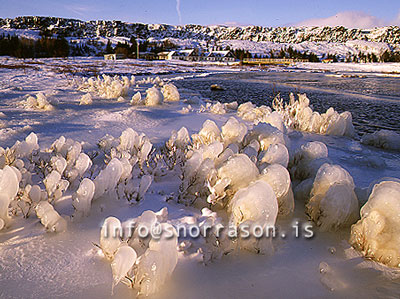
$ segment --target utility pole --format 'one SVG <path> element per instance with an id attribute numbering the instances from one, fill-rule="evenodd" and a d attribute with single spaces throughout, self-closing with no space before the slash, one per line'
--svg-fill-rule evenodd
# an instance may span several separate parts
<path id="1" fill-rule="evenodd" d="M 138 60 L 140 56 L 139 53 L 139 42 L 137 42 L 137 58 Z"/>

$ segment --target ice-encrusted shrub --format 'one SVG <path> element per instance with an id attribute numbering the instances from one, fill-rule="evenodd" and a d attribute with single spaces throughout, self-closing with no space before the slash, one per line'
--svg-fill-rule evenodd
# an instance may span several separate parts
<path id="1" fill-rule="evenodd" d="M 140 105 L 144 104 L 143 99 L 142 101 L 142 96 L 140 92 L 136 92 L 132 97 L 131 102 L 129 102 L 133 105 Z"/>
<path id="2" fill-rule="evenodd" d="M 372 146 L 389 150 L 400 150 L 400 134 L 397 133 L 393 131 L 385 130 L 381 130 L 370 134 L 366 134 L 362 137 L 361 142 L 363 144 Z"/>
<path id="3" fill-rule="evenodd" d="M 351 225 L 357 220 L 359 207 L 357 198 L 354 189 L 355 185 L 352 177 L 346 170 L 339 166 L 326 163 L 321 166 L 316 175 L 311 193 L 311 197 L 309 201 L 306 205 L 306 211 L 310 218 L 323 230 L 336 230 Z"/>
<path id="4" fill-rule="evenodd" d="M 87 79 L 83 77 L 80 82 L 77 82 L 78 90 L 89 93 L 92 93 L 102 98 L 109 99 L 117 99 L 122 96 L 123 97 L 127 95 L 129 88 L 135 84 L 135 78 L 133 75 L 130 79 L 125 76 L 117 76 L 111 77 L 107 75 L 103 74 L 102 76 L 92 77 Z"/>
<path id="5" fill-rule="evenodd" d="M 35 96 L 37 97 L 33 97 L 29 95 L 27 96 L 26 100 L 22 101 L 21 105 L 28 109 L 42 110 L 46 111 L 50 111 L 54 110 L 54 106 L 49 103 L 46 96 L 41 92 L 40 92 Z"/>
<path id="6" fill-rule="evenodd" d="M 113 280 L 112 289 L 121 281 L 129 287 L 136 289 L 140 295 L 148 296 L 157 292 L 173 272 L 178 262 L 178 252 L 177 247 L 178 237 L 175 228 L 170 224 L 166 222 L 168 213 L 165 208 L 156 213 L 152 211 L 148 210 L 134 220 L 135 225 L 133 234 L 130 239 L 124 240 L 124 235 L 119 233 L 124 229 L 118 218 L 110 217 L 105 220 L 101 231 L 100 242 L 100 246 L 106 257 L 110 260 L 113 274 Z M 143 226 L 149 229 L 155 225 L 159 225 L 160 231 L 159 239 L 151 236 L 144 238 L 140 237 L 138 230 Z"/>
<path id="7" fill-rule="evenodd" d="M 155 106 L 160 105 L 163 103 L 164 99 L 163 95 L 159 89 L 156 87 L 154 86 L 146 90 L 146 94 L 145 103 L 146 106 Z"/>
<path id="8" fill-rule="evenodd" d="M 374 185 L 371 193 L 366 204 L 361 209 L 360 213 L 361 219 L 351 227 L 350 244 L 359 251 L 366 257 L 372 259 L 392 267 L 400 267 L 400 183 L 398 179 L 392 179 L 388 178 Z"/>
<path id="9" fill-rule="evenodd" d="M 18 192 L 19 188 L 19 183 L 21 179 L 21 175 L 15 167 L 11 167 L 7 165 L 2 169 L 0 169 L 0 230 L 6 225 L 10 218 L 8 213 L 8 209 L 12 200 L 14 199 Z"/>
<path id="10" fill-rule="evenodd" d="M 275 226 L 275 222 L 278 214 L 278 202 L 274 192 L 270 185 L 263 180 L 257 180 L 246 187 L 237 191 L 230 202 L 230 207 L 231 212 L 230 223 L 237 227 L 244 225 L 248 225 L 251 231 L 254 225 L 260 226 L 265 230 Z M 257 238 L 253 235 L 248 238 L 239 238 L 238 242 L 240 247 L 247 250 L 265 254 L 273 252 L 271 238 L 261 237 L 263 238 Z"/>
<path id="11" fill-rule="evenodd" d="M 164 99 L 165 102 L 179 102 L 180 100 L 180 96 L 179 92 L 177 88 L 174 84 L 170 83 L 166 84 L 162 87 L 162 92 Z"/>
<path id="12" fill-rule="evenodd" d="M 73 205 L 76 211 L 76 214 L 80 216 L 86 216 L 90 213 L 91 202 L 93 198 L 95 190 L 95 184 L 90 179 L 86 178 L 84 178 L 81 182 L 78 189 L 77 190 L 73 195 Z"/>
<path id="13" fill-rule="evenodd" d="M 45 201 L 42 201 L 37 204 L 36 208 L 36 212 L 37 216 L 41 221 L 41 222 L 45 227 L 47 229 L 50 231 L 55 232 L 63 232 L 65 231 L 67 227 L 67 223 L 65 219 L 59 215 L 57 211 L 54 210 L 54 208 L 49 202 Z"/>
<path id="14" fill-rule="evenodd" d="M 295 153 L 289 163 L 289 167 L 291 174 L 293 178 L 301 181 L 310 178 L 314 178 L 318 170 L 322 164 L 329 162 L 328 157 L 328 150 L 325 144 L 321 142 L 317 141 L 309 142 L 302 145 Z"/>
<path id="15" fill-rule="evenodd" d="M 221 141 L 221 132 L 219 128 L 214 121 L 208 120 L 206 120 L 203 124 L 201 129 L 198 134 L 194 134 L 191 136 L 193 143 L 193 147 L 197 148 L 204 144 L 207 145 L 212 143 L 216 141 Z"/>
<path id="16" fill-rule="evenodd" d="M 88 94 L 84 94 L 80 99 L 80 101 L 79 105 L 90 105 L 94 102 L 93 101 L 92 97 L 90 93 L 86 93 Z"/>
<path id="17" fill-rule="evenodd" d="M 327 135 L 346 136 L 352 137 L 354 134 L 354 128 L 352 122 L 352 117 L 350 112 L 344 112 L 340 114 L 330 107 L 325 113 L 321 114 L 315 111 L 309 106 L 310 102 L 306 95 L 307 94 L 298 94 L 298 100 L 295 100 L 294 94 L 291 94 L 289 103 L 284 103 L 282 98 L 279 95 L 274 98 L 273 105 L 274 110 L 281 114 L 286 126 L 298 130 Z"/>
<path id="18" fill-rule="evenodd" d="M 279 210 L 279 215 L 286 216 L 292 213 L 294 209 L 294 197 L 291 184 L 290 174 L 286 168 L 279 164 L 270 165 L 262 171 L 259 180 L 262 180 L 268 183 L 272 188 L 274 192 L 278 202 Z"/>
<path id="19" fill-rule="evenodd" d="M 260 162 L 262 163 L 266 163 L 270 165 L 273 164 L 279 164 L 286 168 L 288 167 L 289 159 L 289 153 L 287 148 L 284 144 L 280 143 L 275 143 L 277 144 L 271 144 L 263 154 L 263 155 Z"/>
<path id="20" fill-rule="evenodd" d="M 286 135 L 286 134 L 281 131 L 275 127 L 269 124 L 265 123 L 260 123 L 256 125 L 246 137 L 246 144 L 250 143 L 253 139 L 257 140 L 260 144 L 260 149 L 263 151 L 268 149 L 270 145 L 280 143 L 286 146 L 289 144 L 289 140 Z"/>

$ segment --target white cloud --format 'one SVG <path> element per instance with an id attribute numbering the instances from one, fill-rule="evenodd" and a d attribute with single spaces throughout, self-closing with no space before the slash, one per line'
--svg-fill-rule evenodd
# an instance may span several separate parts
<path id="1" fill-rule="evenodd" d="M 361 11 L 344 11 L 340 12 L 333 16 L 325 18 L 319 18 L 306 20 L 302 22 L 296 24 L 296 26 L 343 26 L 349 28 L 370 28 L 383 26 L 390 25 L 400 25 L 400 12 L 395 20 L 389 21 L 367 14 Z"/>

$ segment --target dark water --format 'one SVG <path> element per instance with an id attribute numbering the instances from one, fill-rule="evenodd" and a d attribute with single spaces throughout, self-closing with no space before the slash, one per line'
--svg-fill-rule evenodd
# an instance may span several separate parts
<path id="1" fill-rule="evenodd" d="M 174 83 L 179 87 L 198 91 L 203 97 L 216 101 L 225 102 L 238 101 L 239 104 L 250 101 L 258 105 L 271 105 L 272 100 L 279 92 L 284 99 L 288 100 L 290 92 L 297 93 L 306 93 L 314 110 L 321 113 L 332 107 L 339 112 L 350 111 L 353 116 L 353 121 L 356 131 L 360 135 L 382 129 L 392 130 L 400 132 L 400 78 L 368 76 L 364 78 L 349 78 L 333 77 L 328 74 L 299 72 L 295 73 L 283 72 L 256 72 L 252 73 L 218 74 L 205 77 L 181 80 Z M 223 87 L 225 91 L 210 91 L 211 84 L 217 84 Z"/>

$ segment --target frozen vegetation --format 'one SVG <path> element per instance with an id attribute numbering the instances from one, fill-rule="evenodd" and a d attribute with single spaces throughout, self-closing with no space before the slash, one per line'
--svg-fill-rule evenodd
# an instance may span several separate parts
<path id="1" fill-rule="evenodd" d="M 112 293 L 119 297 L 145 296 L 186 297 L 217 296 L 245 296 L 250 289 L 247 282 L 254 280 L 254 292 L 250 296 L 259 297 L 268 287 L 273 295 L 298 293 L 306 297 L 331 295 L 337 297 L 354 294 L 352 288 L 364 294 L 371 290 L 364 286 L 372 285 L 374 295 L 381 295 L 380 283 L 384 281 L 387 293 L 396 295 L 396 283 L 366 272 L 361 255 L 374 261 L 371 267 L 385 274 L 399 272 L 399 209 L 400 187 L 398 179 L 380 178 L 399 176 L 397 151 L 384 151 L 376 148 L 396 150 L 398 135 L 383 131 L 363 136 L 361 143 L 355 139 L 351 113 L 339 113 L 330 107 L 324 114 L 313 111 L 306 95 L 290 96 L 288 103 L 278 96 L 271 107 L 250 103 L 212 103 L 175 86 L 170 78 L 101 75 L 96 77 L 53 80 L 69 92 L 41 88 L 32 99 L 33 106 L 21 105 L 21 97 L 15 97 L 12 108 L 31 114 L 38 122 L 25 122 L 37 133 L 6 129 L 12 124 L 13 110 L 5 110 L 3 117 L 6 128 L 1 131 L 5 141 L 0 152 L 0 296 L 22 294 L 8 288 L 9 281 L 20 281 L 23 292 L 33 288 L 32 296 L 46 296 L 49 287 L 55 295 L 75 297 L 93 296 L 107 298 Z M 274 226 L 278 227 L 278 237 L 244 238 L 239 234 L 244 227 L 266 229 Z M 183 236 L 177 228 L 197 226 L 202 230 L 219 226 L 233 227 L 229 234 L 211 229 L 195 238 Z M 310 224 L 316 236 L 310 240 L 292 237 L 293 225 L 296 221 Z M 140 230 L 155 228 L 166 233 L 159 237 L 140 238 Z M 54 110 L 40 108 L 50 103 L 44 94 L 61 102 Z M 215 280 L 222 277 L 228 280 L 231 291 L 225 285 L 215 286 Z M 346 249 L 359 258 L 344 259 Z M 286 276 L 296 281 L 289 289 Z M 62 127 L 58 118 L 72 127 Z M 244 250 L 261 255 L 245 255 Z M 303 278 L 293 273 L 305 272 Z M 265 274 L 273 273 L 266 282 Z M 311 284 L 305 290 L 302 283 Z"/>

